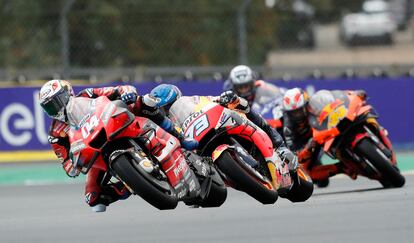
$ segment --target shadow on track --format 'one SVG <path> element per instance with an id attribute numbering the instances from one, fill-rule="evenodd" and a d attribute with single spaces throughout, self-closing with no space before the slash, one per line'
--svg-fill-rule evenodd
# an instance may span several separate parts
<path id="1" fill-rule="evenodd" d="M 328 195 L 342 194 L 351 193 L 366 192 L 371 191 L 384 190 L 391 189 L 393 188 L 388 188 L 379 187 L 375 188 L 360 189 L 352 190 L 340 191 L 326 192 L 316 193 L 311 196 L 314 197 Z"/>

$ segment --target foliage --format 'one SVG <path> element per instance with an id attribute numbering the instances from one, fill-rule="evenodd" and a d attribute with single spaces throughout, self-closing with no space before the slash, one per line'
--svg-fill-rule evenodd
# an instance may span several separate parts
<path id="1" fill-rule="evenodd" d="M 108 67 L 148 65 L 155 66 L 198 65 L 215 65 L 236 64 L 238 60 L 238 10 L 244 0 L 199 0 L 195 1 L 181 0 L 168 1 L 164 0 L 75 0 L 67 16 L 69 29 L 70 63 L 71 67 Z M 0 68 L 22 68 L 57 67 L 62 66 L 61 14 L 63 6 L 70 0 L 38 0 L 34 1 L 20 0 L 0 0 Z M 250 64 L 261 64 L 265 59 L 266 53 L 273 48 L 277 48 L 277 40 L 276 36 L 283 10 L 265 8 L 263 0 L 252 0 L 247 11 L 247 32 L 248 56 Z M 333 6 L 343 6 L 339 2 L 349 2 L 336 0 L 310 0 L 317 8 L 317 14 L 331 11 L 336 14 L 338 10 Z M 279 0 L 288 6 L 291 0 Z"/>

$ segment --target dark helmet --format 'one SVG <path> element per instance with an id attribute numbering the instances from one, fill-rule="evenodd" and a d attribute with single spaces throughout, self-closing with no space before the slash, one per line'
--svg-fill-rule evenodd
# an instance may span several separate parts
<path id="1" fill-rule="evenodd" d="M 235 67 L 231 70 L 229 77 L 229 79 L 236 94 L 250 101 L 254 95 L 256 87 L 255 86 L 256 77 L 250 67 L 244 65 L 240 65 Z"/>

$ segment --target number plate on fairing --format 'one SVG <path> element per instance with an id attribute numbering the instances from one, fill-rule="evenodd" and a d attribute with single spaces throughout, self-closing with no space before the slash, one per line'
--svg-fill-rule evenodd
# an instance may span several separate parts
<path id="1" fill-rule="evenodd" d="M 347 115 L 347 110 L 344 105 L 342 105 L 340 106 L 329 114 L 328 119 L 328 124 L 327 122 L 328 129 L 332 128 L 337 126 L 340 121 Z"/>

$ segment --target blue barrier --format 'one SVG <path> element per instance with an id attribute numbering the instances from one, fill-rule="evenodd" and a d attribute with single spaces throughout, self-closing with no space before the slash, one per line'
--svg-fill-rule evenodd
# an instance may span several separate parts
<path id="1" fill-rule="evenodd" d="M 308 90 L 311 94 L 314 90 L 325 89 L 361 89 L 366 90 L 370 98 L 369 101 L 376 109 L 380 116 L 379 122 L 389 131 L 392 142 L 401 146 L 414 145 L 414 135 L 410 127 L 414 120 L 414 114 L 412 111 L 414 103 L 414 78 L 367 78 L 365 79 L 345 79 L 315 80 L 293 81 L 288 82 L 280 81 L 271 81 L 277 85 L 289 88 L 294 87 L 301 87 Z M 12 88 L 0 88 L 0 96 L 3 100 L 0 104 L 0 151 L 27 150 L 43 150 L 50 149 L 47 140 L 47 133 L 50 119 L 44 115 L 40 107 L 37 103 L 38 87 L 16 87 Z M 189 82 L 180 82 L 176 84 L 182 91 L 186 95 L 219 95 L 222 89 L 223 83 L 214 81 L 201 83 Z M 140 94 L 148 93 L 157 83 L 150 83 L 136 84 Z M 87 87 L 77 87 L 77 91 Z M 115 85 L 118 83 L 112 83 L 108 85 Z"/>

